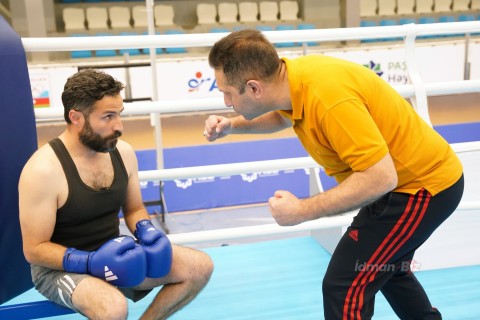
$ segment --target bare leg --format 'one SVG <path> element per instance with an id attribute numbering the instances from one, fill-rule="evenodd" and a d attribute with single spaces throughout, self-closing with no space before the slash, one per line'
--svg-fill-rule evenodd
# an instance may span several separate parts
<path id="1" fill-rule="evenodd" d="M 127 319 L 128 305 L 127 300 L 121 292 L 115 287 L 100 279 L 92 277 L 82 279 L 75 289 L 72 295 L 72 301 L 76 309 L 90 319 L 113 320 Z"/>
<path id="2" fill-rule="evenodd" d="M 142 320 L 157 319 L 166 319 L 194 299 L 198 294 L 207 284 L 213 271 L 213 263 L 209 256 L 205 253 L 200 251 L 184 247 L 173 245 L 173 258 L 172 269 L 169 275 L 161 279 L 148 279 L 145 284 L 146 286 L 151 281 L 156 281 L 156 286 L 161 285 L 157 282 L 166 283 L 156 296 L 141 318 Z"/>

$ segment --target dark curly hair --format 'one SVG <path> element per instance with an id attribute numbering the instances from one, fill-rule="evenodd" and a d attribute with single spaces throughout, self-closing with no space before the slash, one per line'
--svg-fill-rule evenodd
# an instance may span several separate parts
<path id="1" fill-rule="evenodd" d="M 66 122 L 70 124 L 69 113 L 70 110 L 75 110 L 80 112 L 87 118 L 92 111 L 96 102 L 106 96 L 116 96 L 124 88 L 123 84 L 104 72 L 92 69 L 85 69 L 78 72 L 68 78 L 64 86 L 64 90 L 62 94 L 62 101 L 64 108 L 64 118 Z"/>
<path id="2" fill-rule="evenodd" d="M 223 72 L 229 85 L 233 86 L 238 89 L 241 95 L 244 91 L 247 80 L 270 80 L 279 70 L 281 61 L 275 48 L 260 31 L 251 29 L 246 29 L 233 32 L 223 38 L 214 44 L 209 54 L 209 63 L 211 67 L 217 70 L 223 68 Z"/>

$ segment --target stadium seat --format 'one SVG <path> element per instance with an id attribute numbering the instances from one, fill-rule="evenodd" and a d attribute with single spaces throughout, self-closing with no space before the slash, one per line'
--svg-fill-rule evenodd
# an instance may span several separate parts
<path id="1" fill-rule="evenodd" d="M 411 23 L 415 24 L 416 23 L 416 19 L 414 18 L 401 18 L 399 21 L 399 23 L 400 25 L 411 24 Z"/>
<path id="2" fill-rule="evenodd" d="M 378 0 L 378 15 L 383 16 L 392 16 L 396 14 L 396 0 Z"/>
<path id="3" fill-rule="evenodd" d="M 418 19 L 419 24 L 424 24 L 437 23 L 437 19 L 434 17 L 427 16 L 423 16 Z"/>
<path id="4" fill-rule="evenodd" d="M 372 20 L 361 20 L 360 23 L 360 27 L 373 27 L 378 26 L 378 23 L 376 21 Z M 372 39 L 363 39 L 362 38 L 361 43 L 365 43 L 376 42 L 380 40 L 374 38 Z"/>
<path id="5" fill-rule="evenodd" d="M 280 20 L 286 22 L 294 22 L 299 20 L 298 13 L 299 15 L 299 6 L 297 1 L 283 0 L 279 2 L 279 8 Z"/>
<path id="6" fill-rule="evenodd" d="M 161 54 L 165 53 L 163 49 L 164 48 L 155 48 L 156 55 L 157 54 Z M 150 54 L 150 49 L 148 48 L 143 48 L 141 52 L 144 54 Z M 146 32 L 141 33 L 144 35 L 148 35 L 150 33 Z M 157 31 L 157 32 L 154 33 L 157 35 L 161 34 L 161 33 Z"/>
<path id="7" fill-rule="evenodd" d="M 398 25 L 398 22 L 396 20 L 392 19 L 383 19 L 379 21 L 379 25 L 382 26 L 393 26 Z"/>
<path id="8" fill-rule="evenodd" d="M 437 19 L 435 17 L 427 16 L 423 16 L 419 18 L 418 21 L 419 24 L 426 24 L 437 23 Z M 419 40 L 420 39 L 434 38 L 438 36 L 434 35 L 428 35 L 426 36 L 418 36 Z"/>
<path id="9" fill-rule="evenodd" d="M 226 24 L 230 24 L 237 23 L 238 21 L 238 7 L 236 3 L 230 2 L 220 2 L 218 5 L 218 17 L 219 23 Z"/>
<path id="10" fill-rule="evenodd" d="M 108 22 L 108 12 L 106 7 L 99 7 L 91 6 L 86 8 L 86 18 L 89 31 L 90 30 L 105 30 L 109 29 Z"/>
<path id="11" fill-rule="evenodd" d="M 377 13 L 378 5 L 377 0 L 360 0 L 360 16 L 363 17 L 371 17 L 377 15 Z"/>
<path id="12" fill-rule="evenodd" d="M 433 12 L 433 4 L 434 4 L 433 0 L 417 0 L 416 3 L 416 8 L 415 12 L 418 14 L 423 14 L 427 13 L 428 14 Z"/>
<path id="13" fill-rule="evenodd" d="M 274 31 L 274 28 L 272 26 L 264 25 L 259 25 L 255 27 L 257 28 L 256 29 L 263 32 L 266 31 Z"/>
<path id="14" fill-rule="evenodd" d="M 392 19 L 383 19 L 379 21 L 379 26 L 395 26 L 399 24 L 396 20 Z M 402 39 L 403 38 L 398 38 L 392 37 L 390 38 L 382 38 L 382 41 L 397 41 Z"/>
<path id="15" fill-rule="evenodd" d="M 397 14 L 402 15 L 410 15 L 415 13 L 414 8 L 415 10 L 415 0 L 400 0 L 402 1 L 397 1 Z"/>
<path id="16" fill-rule="evenodd" d="M 316 27 L 314 24 L 310 23 L 300 23 L 297 25 L 297 29 L 300 30 L 309 30 L 316 29 Z M 316 46 L 320 44 L 317 42 L 307 42 L 306 45 L 309 46 Z M 299 43 L 299 45 L 303 45 L 303 43 Z"/>
<path id="17" fill-rule="evenodd" d="M 214 3 L 199 3 L 196 7 L 196 12 L 198 20 L 198 24 L 201 25 L 209 25 L 216 24 L 217 22 L 217 9 Z"/>
<path id="18" fill-rule="evenodd" d="M 148 26 L 148 19 L 145 5 L 134 5 L 136 6 L 132 6 L 132 14 L 133 26 L 136 28 L 147 28 Z"/>
<path id="19" fill-rule="evenodd" d="M 154 14 L 155 26 L 158 27 L 172 27 L 175 25 L 174 20 L 174 9 L 172 5 L 156 4 L 155 3 L 154 10 Z"/>
<path id="20" fill-rule="evenodd" d="M 213 27 L 209 29 L 209 32 L 212 33 L 226 33 L 231 31 L 227 28 L 221 27 Z"/>
<path id="21" fill-rule="evenodd" d="M 475 16 L 470 14 L 466 14 L 464 15 L 459 15 L 457 21 L 460 22 L 466 22 L 479 20 L 480 22 L 480 14 L 476 20 L 475 17 Z M 480 35 L 480 33 L 476 32 L 477 33 L 471 33 L 472 36 L 476 36 Z M 463 33 L 462 32 L 461 36 L 465 36 L 467 34 Z"/>
<path id="22" fill-rule="evenodd" d="M 182 47 L 175 47 L 171 48 L 165 48 L 165 52 L 168 53 L 185 53 L 187 52 L 186 48 Z M 167 29 L 169 30 L 165 30 L 165 34 L 182 34 L 186 33 L 182 30 L 178 29 Z"/>
<path id="23" fill-rule="evenodd" d="M 74 31 L 78 31 L 85 30 L 85 13 L 83 9 L 81 8 L 71 7 L 67 7 L 63 9 L 62 14 L 63 19 L 65 26 L 65 31 L 67 32 Z"/>
<path id="24" fill-rule="evenodd" d="M 442 23 L 451 22 L 455 22 L 456 20 L 457 19 L 453 16 L 449 15 L 443 15 L 438 18 L 438 22 Z"/>
<path id="25" fill-rule="evenodd" d="M 119 49 L 119 54 L 121 55 L 125 55 L 123 54 L 128 53 L 130 56 L 139 55 L 141 54 L 140 49 L 136 48 L 130 48 L 126 49 Z M 135 32 L 134 32 L 120 32 L 119 35 L 122 36 L 134 36 L 139 34 Z"/>
<path id="26" fill-rule="evenodd" d="M 456 22 L 456 18 L 454 16 L 448 15 L 443 15 L 439 17 L 438 20 L 439 23 L 443 23 Z M 444 35 L 440 35 L 443 37 L 453 37 L 462 36 L 462 34 L 448 34 Z"/>
<path id="27" fill-rule="evenodd" d="M 461 14 L 460 16 L 459 14 L 457 21 L 460 22 L 474 21 L 476 20 L 474 15 L 472 14 Z"/>
<path id="28" fill-rule="evenodd" d="M 92 53 L 92 51 L 88 50 L 81 50 L 79 51 L 72 51 L 70 55 L 72 56 L 70 57 L 75 59 L 78 58 L 89 58 L 93 56 Z M 85 37 L 89 35 L 87 34 L 83 34 L 73 33 L 75 34 L 71 34 L 68 36 L 75 37 Z"/>
<path id="29" fill-rule="evenodd" d="M 131 28 L 131 15 L 129 7 L 125 6 L 112 6 L 108 8 L 110 21 L 110 25 L 112 29 L 126 29 Z"/>
<path id="30" fill-rule="evenodd" d="M 98 49 L 100 50 L 95 50 L 95 56 L 98 57 L 112 57 L 117 56 L 117 54 L 116 50 L 112 49 Z M 95 34 L 97 35 L 95 36 L 112 36 L 112 34 L 111 33 L 103 32 L 99 32 Z"/>
<path id="31" fill-rule="evenodd" d="M 259 6 L 260 21 L 263 22 L 277 22 L 279 21 L 278 17 L 279 11 L 278 3 L 275 1 L 260 1 Z"/>
<path id="32" fill-rule="evenodd" d="M 469 11 L 470 10 L 469 5 L 470 7 L 470 0 L 454 0 L 452 6 L 452 10 L 455 12 Z"/>
<path id="33" fill-rule="evenodd" d="M 275 30 L 280 31 L 291 30 L 295 30 L 295 28 L 293 25 L 287 24 L 280 24 L 275 27 Z M 275 46 L 279 48 L 294 47 L 297 45 L 293 42 L 284 42 L 282 43 L 276 43 Z"/>
<path id="34" fill-rule="evenodd" d="M 434 12 L 444 13 L 445 12 L 450 12 L 452 9 L 452 0 L 435 0 L 434 6 L 433 9 Z"/>
<path id="35" fill-rule="evenodd" d="M 244 1 L 240 1 L 238 7 L 239 5 L 239 19 L 240 23 L 247 23 L 258 22 L 258 16 L 259 12 L 258 5 L 256 2 Z"/>

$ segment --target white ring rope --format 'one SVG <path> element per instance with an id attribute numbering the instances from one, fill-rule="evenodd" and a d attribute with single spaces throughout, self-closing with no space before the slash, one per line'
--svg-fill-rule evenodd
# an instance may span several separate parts
<path id="1" fill-rule="evenodd" d="M 194 47 L 209 46 L 227 34 L 223 33 L 210 33 L 206 34 L 117 36 L 73 38 L 66 37 L 50 38 L 21 38 L 26 51 L 70 51 L 86 49 L 113 49 L 171 47 Z M 276 43 L 287 42 L 334 41 L 404 37 L 414 38 L 418 36 L 480 32 L 480 21 L 470 22 L 438 23 L 432 24 L 360 28 L 351 28 L 281 31 L 270 31 L 264 32 L 271 42 Z M 139 172 L 140 181 L 164 181 L 200 177 L 225 176 L 269 170 L 285 170 L 315 168 L 320 168 L 310 157 L 285 159 L 181 168 L 154 170 Z M 243 238 L 296 232 L 345 226 L 351 222 L 354 213 L 347 214 L 315 220 L 292 227 L 281 227 L 275 224 L 215 230 L 169 235 L 173 242 L 178 244 Z M 157 113 L 174 113 L 225 109 L 224 102 L 221 98 L 125 103 L 124 115 L 135 115 Z M 429 96 L 459 93 L 480 92 L 480 80 L 465 80 L 465 81 L 422 84 L 424 92 Z M 63 108 L 35 109 L 36 119 L 63 118 Z M 480 149 L 480 142 L 452 145 L 456 152 L 468 152 Z M 409 98 L 414 97 L 416 93 L 413 85 L 394 87 L 404 97 Z M 457 210 L 476 210 L 480 208 L 480 202 L 462 202 Z M 406 45 L 406 50 L 413 50 L 413 46 Z"/>
<path id="2" fill-rule="evenodd" d="M 268 224 L 244 227 L 239 227 L 223 229 L 201 231 L 178 234 L 169 234 L 168 236 L 171 241 L 176 244 L 188 244 L 219 241 L 250 238 L 255 237 L 288 234 L 318 230 L 339 227 L 350 224 L 355 213 L 349 213 L 340 215 L 318 219 L 313 221 L 306 222 L 295 226 L 283 227 L 276 224 Z"/>
<path id="3" fill-rule="evenodd" d="M 165 181 L 190 178 L 210 177 L 214 176 L 219 177 L 247 173 L 259 172 L 267 170 L 287 170 L 311 168 L 321 168 L 311 157 L 303 157 L 301 158 L 296 158 L 249 162 L 202 166 L 156 170 L 152 170 L 139 172 L 139 177 L 141 181 L 154 181 L 158 180 Z M 169 235 L 169 237 L 173 243 L 181 244 L 228 240 L 238 239 L 262 236 L 285 234 L 298 232 L 332 228 L 348 225 L 351 221 L 354 213 L 347 214 L 323 218 L 291 227 L 284 227 L 274 224 L 269 224 L 254 226 L 213 230 Z M 465 153 L 480 150 L 480 142 L 469 142 L 465 143 L 451 144 L 456 153 Z M 468 210 L 476 210 L 480 209 L 480 201 L 465 201 L 460 203 L 457 211 Z"/>
<path id="4" fill-rule="evenodd" d="M 247 162 L 188 167 L 154 170 L 147 170 L 139 172 L 139 181 L 170 181 L 180 179 L 230 176 L 245 173 L 251 173 L 275 170 L 289 170 L 313 168 L 320 168 L 320 165 L 314 161 L 311 157 L 302 157 L 298 158 L 294 158 Z M 452 144 L 452 147 L 456 153 L 462 153 L 480 150 L 480 142 L 462 143 Z"/>
<path id="5" fill-rule="evenodd" d="M 194 112 L 220 110 L 226 110 L 223 98 L 203 98 L 200 99 L 166 100 L 149 102 L 148 101 L 129 103 L 124 103 L 125 109 L 122 115 L 124 116 L 152 114 L 150 113 L 170 114 L 186 112 Z M 437 83 L 425 83 L 426 92 L 428 96 L 433 96 L 466 93 L 474 93 L 480 91 L 480 79 L 475 80 L 453 81 Z M 53 107 L 49 108 L 38 108 L 34 109 L 36 120 L 47 120 L 63 118 L 63 107 Z M 412 85 L 393 86 L 403 97 L 408 98 L 414 96 L 414 89 Z"/>
<path id="6" fill-rule="evenodd" d="M 227 33 L 200 33 L 198 34 L 155 35 L 88 37 L 21 38 L 26 52 L 45 51 L 69 51 L 85 49 L 112 49 L 170 47 L 187 47 L 210 46 Z M 438 23 L 420 25 L 412 24 L 397 26 L 358 28 L 348 28 L 278 31 L 265 31 L 265 35 L 274 43 L 295 41 L 299 42 L 352 40 L 408 36 L 413 39 L 418 36 L 480 32 L 480 21 L 466 22 Z M 197 100 L 138 102 L 131 104 L 126 104 L 124 115 L 133 115 L 157 113 L 177 113 L 190 111 L 215 110 L 224 108 L 223 99 L 201 99 Z M 439 95 L 455 93 L 467 93 L 480 91 L 480 80 L 467 80 L 458 82 L 448 82 L 422 85 L 427 95 Z M 63 118 L 62 108 L 54 108 L 34 110 L 37 119 Z M 403 96 L 407 98 L 415 97 L 415 87 L 410 85 L 396 87 L 397 91 Z M 414 50 L 411 44 L 405 43 L 407 52 Z"/>
<path id="7" fill-rule="evenodd" d="M 337 228 L 349 225 L 356 213 L 356 211 L 330 217 L 321 218 L 316 220 L 310 221 L 294 226 L 290 226 L 286 227 L 275 224 L 268 224 L 252 226 L 221 229 L 201 231 L 178 234 L 169 234 L 168 236 L 172 243 L 179 244 L 190 244 L 208 242 L 243 239 L 257 237 L 288 234 L 333 228 Z M 470 201 L 468 202 L 461 202 L 457 208 L 456 211 L 476 210 L 480 209 L 480 201 Z"/>
<path id="8" fill-rule="evenodd" d="M 167 47 L 198 47 L 209 46 L 227 34 L 225 33 L 204 33 L 190 34 L 162 35 L 112 36 L 96 37 L 53 37 L 31 38 L 22 38 L 23 46 L 27 52 L 46 51 L 72 51 L 86 49 L 117 49 Z M 272 31 L 264 32 L 270 41 L 274 43 L 288 42 L 333 41 L 371 39 L 407 36 L 407 32 L 413 32 L 416 36 L 447 34 L 472 33 L 480 31 L 480 21 L 472 21 L 470 22 L 459 22 L 393 26 L 361 28 L 341 28 L 306 30 Z"/>

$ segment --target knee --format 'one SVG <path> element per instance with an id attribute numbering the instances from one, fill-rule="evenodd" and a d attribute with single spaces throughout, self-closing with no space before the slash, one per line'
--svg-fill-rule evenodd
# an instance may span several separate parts
<path id="1" fill-rule="evenodd" d="M 128 313 L 128 304 L 127 300 L 122 293 L 118 292 L 118 294 L 113 294 L 111 295 L 101 302 L 98 303 L 102 304 L 96 310 L 96 316 L 91 319 L 114 320 L 123 320 L 127 319 Z M 92 302 L 93 305 L 96 302 Z"/>
<path id="2" fill-rule="evenodd" d="M 322 289 L 323 295 L 324 297 L 334 292 L 337 292 L 340 288 L 340 281 L 338 281 L 332 273 L 327 272 L 324 277 L 322 283 Z"/>
<path id="3" fill-rule="evenodd" d="M 213 272 L 214 264 L 209 255 L 202 251 L 190 248 L 179 246 L 174 246 L 174 257 L 172 267 L 172 271 L 170 274 L 170 279 L 174 282 L 186 282 L 194 284 L 192 285 L 204 286 L 209 280 Z"/>
<path id="4" fill-rule="evenodd" d="M 103 314 L 101 319 L 113 319 L 111 320 L 118 319 L 127 319 L 128 313 L 128 303 L 125 297 L 122 295 L 111 305 L 107 307 L 108 313 L 107 311 L 107 315 Z M 116 306 L 114 307 L 111 306 Z"/>
<path id="5" fill-rule="evenodd" d="M 193 267 L 196 269 L 195 276 L 194 276 L 196 281 L 202 283 L 207 283 L 209 280 L 212 274 L 214 269 L 214 265 L 213 261 L 209 255 L 203 252 L 199 251 L 198 254 L 197 261 L 198 263 Z"/>

